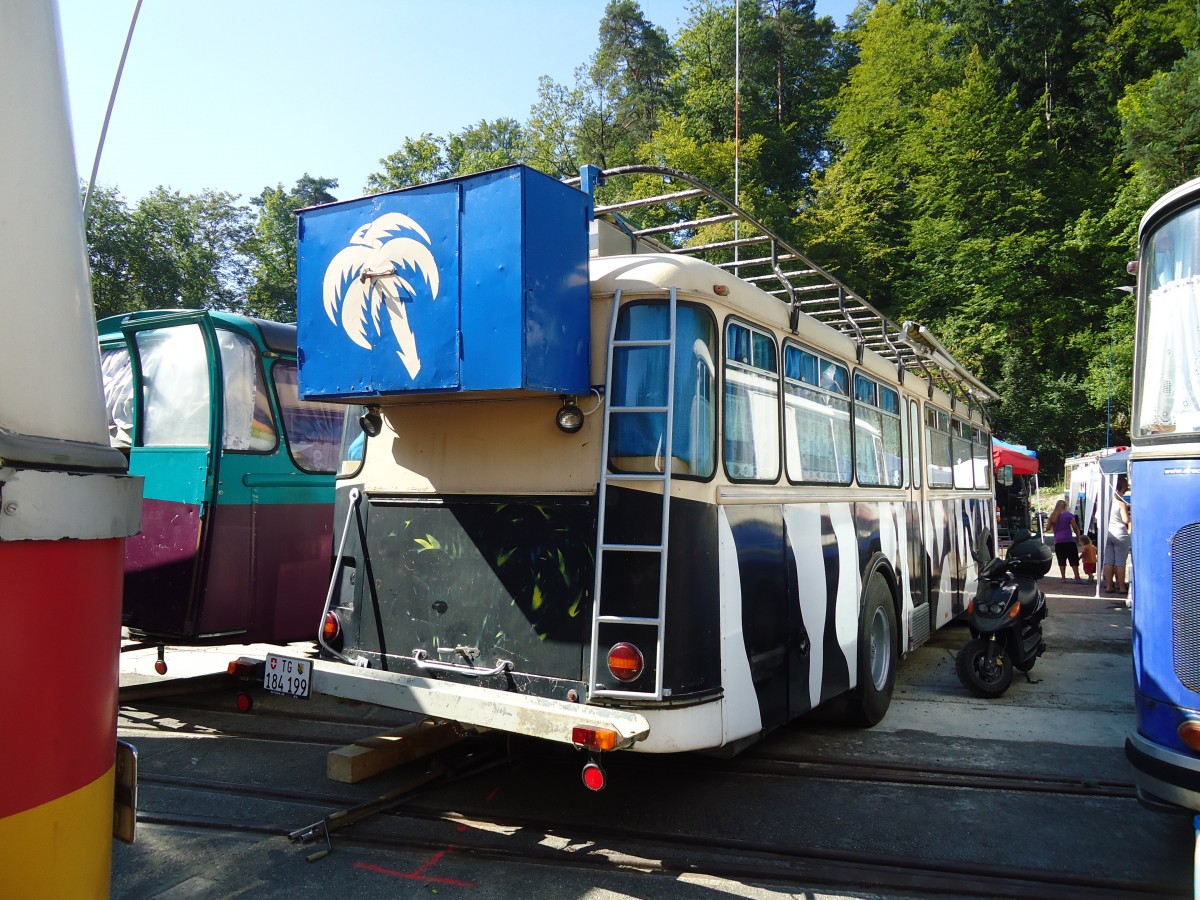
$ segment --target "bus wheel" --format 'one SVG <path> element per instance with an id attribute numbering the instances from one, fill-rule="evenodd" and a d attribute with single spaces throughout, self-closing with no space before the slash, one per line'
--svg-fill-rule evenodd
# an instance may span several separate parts
<path id="1" fill-rule="evenodd" d="M 872 727 L 883 719 L 890 705 L 894 687 L 896 671 L 897 626 L 891 592 L 885 579 L 876 573 L 870 580 L 866 591 L 860 631 L 858 662 L 858 686 L 850 696 L 848 712 L 850 720 L 862 726 Z"/>

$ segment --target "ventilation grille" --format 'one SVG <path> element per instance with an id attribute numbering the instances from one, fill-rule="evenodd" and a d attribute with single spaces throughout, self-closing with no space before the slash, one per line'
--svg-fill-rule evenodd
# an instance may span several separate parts
<path id="1" fill-rule="evenodd" d="M 1182 684 L 1192 691 L 1200 694 L 1200 523 L 1192 523 L 1179 530 L 1173 538 L 1171 556 L 1172 598 L 1172 627 L 1175 671 Z"/>

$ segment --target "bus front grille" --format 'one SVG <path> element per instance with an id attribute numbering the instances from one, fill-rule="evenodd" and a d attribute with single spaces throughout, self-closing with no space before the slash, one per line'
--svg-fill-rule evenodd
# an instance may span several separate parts
<path id="1" fill-rule="evenodd" d="M 1171 558 L 1172 590 L 1172 630 L 1175 671 L 1181 682 L 1191 691 L 1200 693 L 1200 523 L 1191 523 L 1177 532 L 1172 543 Z"/>

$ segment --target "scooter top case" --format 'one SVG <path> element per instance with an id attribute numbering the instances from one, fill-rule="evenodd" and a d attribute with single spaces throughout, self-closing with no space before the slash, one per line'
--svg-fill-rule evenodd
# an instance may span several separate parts
<path id="1" fill-rule="evenodd" d="M 1037 579 L 1044 576 L 1052 569 L 1053 559 L 1052 548 L 1037 538 L 1029 537 L 1010 546 L 1006 559 L 1014 576 Z"/>

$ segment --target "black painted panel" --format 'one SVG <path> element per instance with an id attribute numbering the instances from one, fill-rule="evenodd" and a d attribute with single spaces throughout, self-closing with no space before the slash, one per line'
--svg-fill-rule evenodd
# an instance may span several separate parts
<path id="1" fill-rule="evenodd" d="M 763 727 L 770 728 L 787 721 L 789 717 L 789 623 L 794 607 L 789 602 L 790 593 L 786 580 L 787 566 L 784 558 L 785 542 L 781 508 L 777 506 L 729 506 L 726 510 L 737 551 L 742 598 L 742 623 L 752 678 L 757 692 Z"/>
<path id="2" fill-rule="evenodd" d="M 583 655 L 592 615 L 594 511 L 592 502 L 551 498 L 532 499 L 456 498 L 442 502 L 370 502 L 366 515 L 367 556 L 364 567 L 371 589 L 360 602 L 359 647 L 407 657 L 418 647 L 442 662 L 461 662 L 453 653 L 439 651 L 460 646 L 478 648 L 480 664 L 491 665 L 496 658 L 511 659 L 517 672 L 554 678 L 579 679 L 583 676 Z"/>

